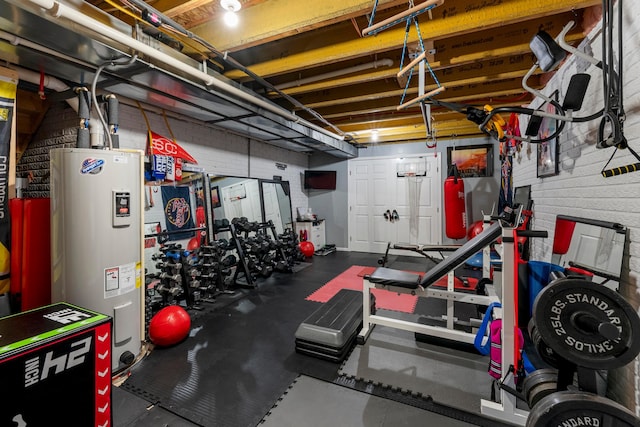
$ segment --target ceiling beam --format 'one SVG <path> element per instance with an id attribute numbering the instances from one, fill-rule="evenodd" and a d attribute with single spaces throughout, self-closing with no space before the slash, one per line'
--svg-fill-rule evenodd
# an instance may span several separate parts
<path id="1" fill-rule="evenodd" d="M 426 127 L 402 127 L 387 129 L 378 132 L 377 139 L 374 141 L 371 136 L 371 132 L 350 133 L 357 143 L 364 144 L 369 144 L 398 142 L 423 141 L 427 141 Z M 469 136 L 485 136 L 485 134 L 479 129 L 477 125 L 465 119 L 439 123 L 435 123 L 434 126 L 436 137 Z"/>
<path id="2" fill-rule="evenodd" d="M 446 100 L 450 98 L 463 96 L 481 98 L 491 98 L 494 93 L 507 90 L 511 93 L 520 93 L 524 92 L 519 75 L 509 75 L 513 78 L 499 79 L 488 79 L 483 76 L 473 79 L 469 79 L 457 84 L 446 86 L 446 90 L 435 98 L 442 100 Z M 310 100 L 302 101 L 306 106 L 322 113 L 321 108 L 345 105 L 349 109 L 349 105 L 373 101 L 377 101 L 383 98 L 394 98 L 396 105 L 400 105 L 401 97 L 403 93 L 403 89 L 396 89 L 393 90 L 373 92 L 357 95 L 349 96 L 349 93 L 345 93 L 345 97 L 341 98 L 331 98 L 316 101 Z M 405 102 L 417 95 L 417 88 L 407 91 L 407 97 L 405 97 Z M 425 91 L 430 91 L 436 88 L 435 84 L 425 85 Z M 529 85 L 535 85 L 537 75 L 528 80 Z"/>
<path id="3" fill-rule="evenodd" d="M 233 52 L 305 32 L 363 15 L 372 11 L 373 2 L 369 0 L 325 0 L 313 2 L 312 7 L 308 1 L 270 0 L 261 3 L 249 8 L 243 8 L 238 13 L 242 25 L 239 32 L 220 24 L 221 18 L 192 28 L 192 32 L 211 42 L 221 51 L 228 51 Z M 406 3 L 406 1 L 390 0 L 379 0 L 379 7 L 387 7 Z"/>
<path id="4" fill-rule="evenodd" d="M 422 126 L 424 122 L 422 114 L 415 112 L 413 114 L 403 115 L 395 115 L 382 116 L 371 118 L 350 120 L 343 123 L 337 121 L 333 121 L 343 132 L 350 133 L 368 131 L 375 129 L 381 130 L 382 129 L 406 126 Z M 431 115 L 435 123 L 441 123 L 449 121 L 466 120 L 466 116 L 459 112 L 453 111 L 440 107 L 432 106 Z M 514 106 L 521 106 L 523 102 L 495 102 L 490 105 L 495 108 Z"/>
<path id="5" fill-rule="evenodd" d="M 162 12 L 162 13 L 170 18 L 174 18 L 182 14 L 197 8 L 198 8 L 209 4 L 217 0 L 190 0 L 186 1 L 176 0 L 161 0 L 157 2 L 152 4 L 154 8 Z"/>
<path id="6" fill-rule="evenodd" d="M 489 61 L 476 63 L 477 67 L 471 67 L 467 69 L 461 67 L 442 72 L 436 72 L 436 79 L 447 89 L 459 86 L 472 85 L 501 80 L 514 79 L 519 79 L 532 67 L 527 57 L 527 61 L 505 58 L 499 63 Z M 368 99 L 386 97 L 395 97 L 399 99 L 405 93 L 405 89 L 397 87 L 394 81 L 388 80 L 344 87 L 331 88 L 328 81 L 325 87 L 320 87 L 315 91 L 306 95 L 296 97 L 299 101 L 307 105 L 318 107 L 336 105 Z M 417 77 L 413 77 L 411 86 L 406 89 L 406 96 L 413 97 L 418 96 Z M 438 87 L 430 75 L 427 75 L 425 88 L 425 93 Z M 538 70 L 533 74 L 539 74 L 542 70 Z"/>
<path id="7" fill-rule="evenodd" d="M 486 78 L 497 78 L 501 75 L 517 71 L 522 75 L 533 65 L 529 55 L 522 55 L 520 48 L 515 55 L 472 62 L 457 67 L 447 68 L 438 67 L 432 64 L 432 69 L 437 79 L 443 84 L 457 84 L 453 81 L 473 78 L 481 74 Z M 388 79 L 396 81 L 397 68 L 375 71 L 311 83 L 282 90 L 282 92 L 292 96 L 306 93 L 321 93 L 330 99 L 328 90 L 362 83 Z M 417 77 L 415 73 L 412 78 L 412 86 L 417 86 Z M 433 81 L 431 74 L 427 72 L 427 81 Z"/>
<path id="8" fill-rule="evenodd" d="M 433 40 L 482 30 L 486 34 L 492 35 L 493 28 L 521 22 L 525 19 L 532 19 L 598 4 L 601 0 L 514 0 L 507 3 L 499 2 L 487 4 L 486 0 L 470 0 L 466 6 L 469 12 L 450 13 L 443 19 L 441 7 L 433 10 L 434 19 L 420 26 L 423 40 Z M 357 38 L 325 46 L 293 53 L 283 57 L 250 65 L 251 70 L 262 77 L 266 77 L 361 56 L 366 54 L 370 55 L 402 47 L 405 37 L 404 28 L 394 28 L 372 37 Z M 243 78 L 244 74 L 237 70 L 226 72 L 227 77 L 235 79 Z M 410 33 L 409 44 L 418 42 L 416 34 Z M 534 27 L 530 33 L 530 37 L 536 32 L 538 27 Z M 310 9 L 306 14 L 313 14 Z M 501 30 L 494 33 L 500 34 Z"/>

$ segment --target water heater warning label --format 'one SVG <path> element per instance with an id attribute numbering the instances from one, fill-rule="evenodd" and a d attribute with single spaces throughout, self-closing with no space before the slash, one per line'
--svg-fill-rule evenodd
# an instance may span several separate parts
<path id="1" fill-rule="evenodd" d="M 137 263 L 129 263 L 121 265 L 109 267 L 104 269 L 104 298 L 110 298 L 125 294 L 136 289 L 137 273 L 140 269 L 137 269 Z"/>

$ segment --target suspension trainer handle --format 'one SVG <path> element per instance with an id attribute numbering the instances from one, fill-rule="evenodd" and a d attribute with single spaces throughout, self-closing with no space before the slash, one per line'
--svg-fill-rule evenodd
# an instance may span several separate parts
<path id="1" fill-rule="evenodd" d="M 640 162 L 635 163 L 624 166 L 608 169 L 601 172 L 603 177 L 607 178 L 624 174 L 637 171 L 640 171 Z"/>

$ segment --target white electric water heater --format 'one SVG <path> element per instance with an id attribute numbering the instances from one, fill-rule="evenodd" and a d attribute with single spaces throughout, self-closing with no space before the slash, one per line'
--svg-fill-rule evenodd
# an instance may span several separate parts
<path id="1" fill-rule="evenodd" d="M 66 302 L 113 317 L 112 346 L 112 370 L 131 363 L 141 350 L 141 288 L 143 280 L 141 273 L 142 241 L 142 152 L 68 148 L 51 150 L 51 218 L 52 302 Z"/>

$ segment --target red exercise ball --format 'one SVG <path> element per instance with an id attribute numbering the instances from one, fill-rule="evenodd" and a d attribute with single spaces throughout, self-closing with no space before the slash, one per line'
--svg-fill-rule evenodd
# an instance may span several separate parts
<path id="1" fill-rule="evenodd" d="M 313 243 L 309 241 L 304 241 L 299 243 L 299 246 L 301 253 L 307 257 L 310 257 L 314 255 L 315 249 Z"/>
<path id="2" fill-rule="evenodd" d="M 149 336 L 151 340 L 155 345 L 164 347 L 173 345 L 183 340 L 189 334 L 191 323 L 191 319 L 186 310 L 179 306 L 174 305 L 163 308 L 154 315 L 149 324 Z"/>
<path id="3" fill-rule="evenodd" d="M 468 240 L 470 240 L 479 234 L 483 232 L 483 222 L 484 221 L 481 220 L 474 222 L 468 230 L 467 235 Z"/>
<path id="4" fill-rule="evenodd" d="M 197 236 L 190 239 L 187 245 L 187 250 L 190 251 L 194 251 L 200 247 L 200 238 L 201 237 Z"/>

